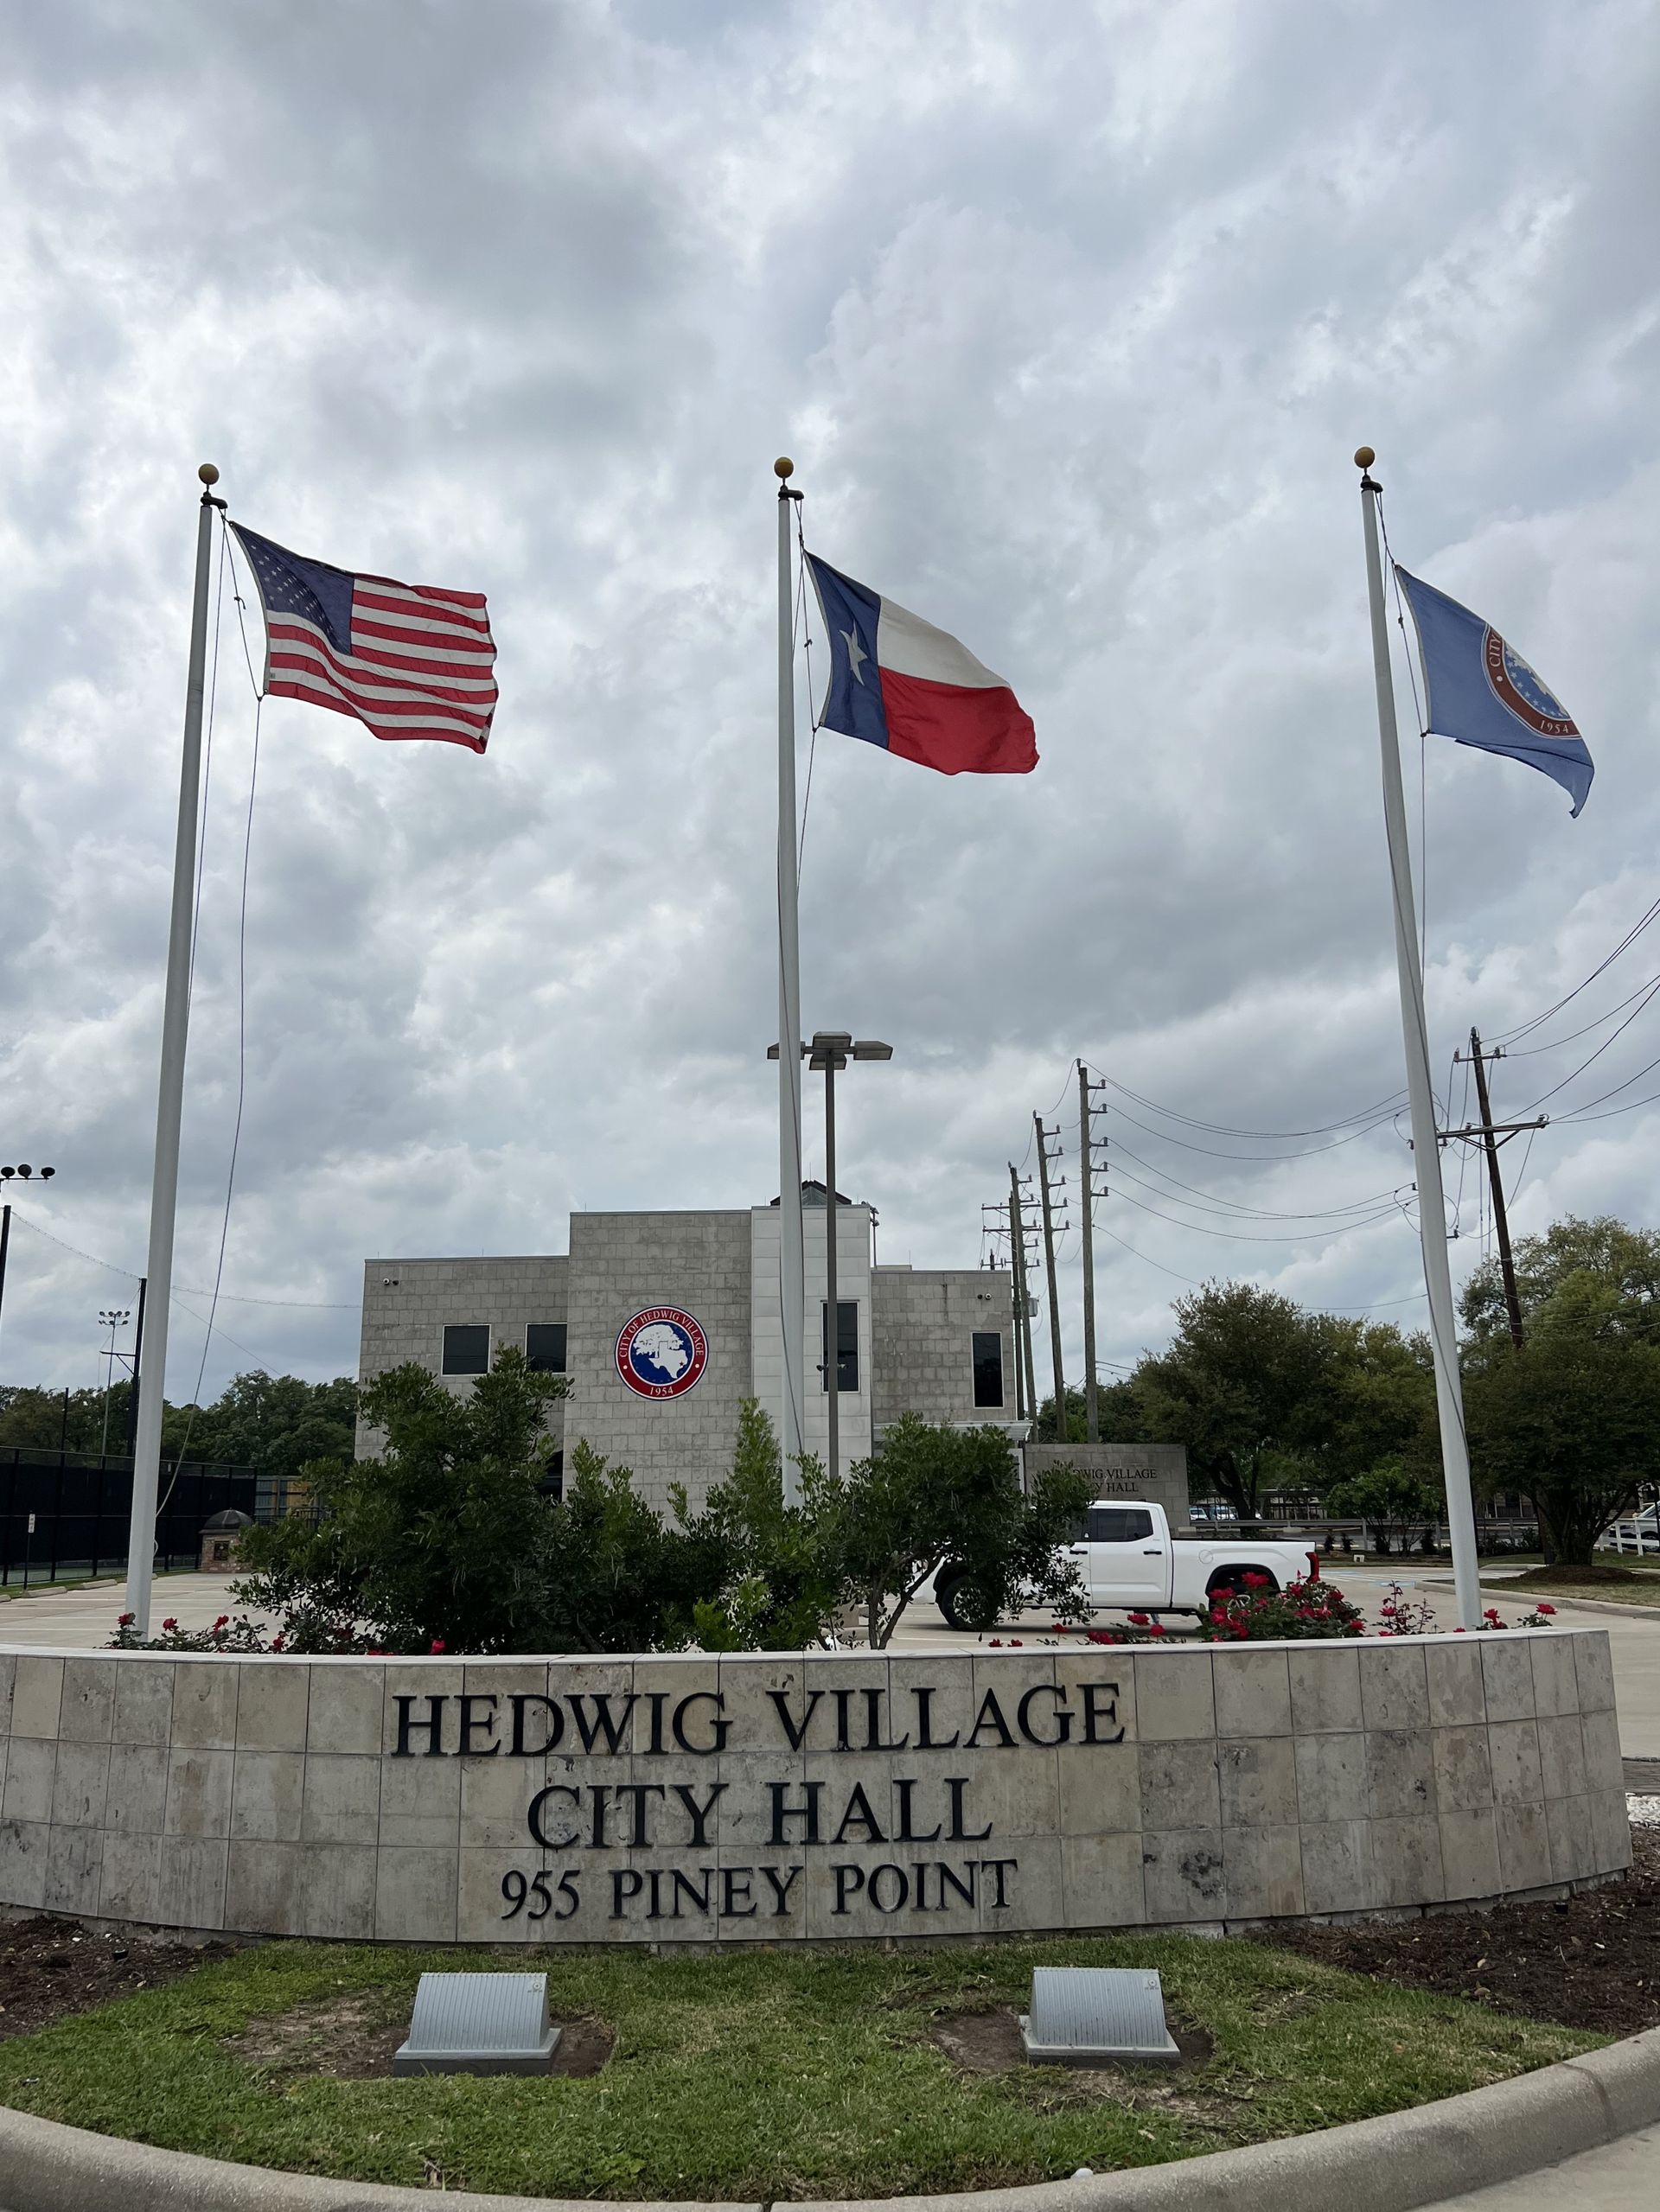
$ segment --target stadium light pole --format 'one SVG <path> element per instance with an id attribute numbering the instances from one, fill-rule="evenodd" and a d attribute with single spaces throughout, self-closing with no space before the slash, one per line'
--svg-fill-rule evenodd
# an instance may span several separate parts
<path id="1" fill-rule="evenodd" d="M 31 1183 L 37 1176 L 42 1182 L 52 1180 L 56 1171 L 54 1168 L 48 1166 L 36 1170 L 28 1162 L 0 1166 L 0 1183 L 8 1186 L 15 1181 Z M 3 1309 L 12 1208 L 10 1202 L 0 1206 L 0 1309 Z"/>
<path id="2" fill-rule="evenodd" d="M 119 1330 L 131 1317 L 131 1310 L 100 1310 L 99 1316 L 99 1325 L 110 1331 L 110 1344 L 103 1355 L 106 1362 L 106 1376 L 100 1447 L 100 1461 L 106 1456 L 111 1395 L 112 1386 L 113 1368 L 116 1360 L 115 1338 Z"/>

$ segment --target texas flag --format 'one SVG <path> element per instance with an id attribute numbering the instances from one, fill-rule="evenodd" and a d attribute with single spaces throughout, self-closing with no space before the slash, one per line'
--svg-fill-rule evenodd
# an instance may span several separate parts
<path id="1" fill-rule="evenodd" d="M 991 672 L 954 637 L 808 553 L 808 559 L 830 641 L 833 664 L 820 724 L 948 775 L 1029 773 L 1038 762 L 1034 728 L 1004 678 Z"/>

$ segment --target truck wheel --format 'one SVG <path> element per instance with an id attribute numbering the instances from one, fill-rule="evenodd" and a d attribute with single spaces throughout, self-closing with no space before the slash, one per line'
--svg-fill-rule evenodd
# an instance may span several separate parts
<path id="1" fill-rule="evenodd" d="M 1207 1585 L 1207 1597 L 1213 1598 L 1219 1595 L 1231 1595 L 1244 1589 L 1244 1578 L 1248 1573 L 1262 1577 L 1262 1584 L 1268 1592 L 1277 1592 L 1280 1586 L 1276 1578 L 1263 1568 L 1239 1567 L 1222 1570 L 1213 1576 Z"/>
<path id="2" fill-rule="evenodd" d="M 943 1577 L 935 1584 L 936 1606 L 947 1625 L 961 1632 L 982 1632 L 996 1624 L 995 1609 L 988 1607 L 967 1577 L 960 1574 Z"/>

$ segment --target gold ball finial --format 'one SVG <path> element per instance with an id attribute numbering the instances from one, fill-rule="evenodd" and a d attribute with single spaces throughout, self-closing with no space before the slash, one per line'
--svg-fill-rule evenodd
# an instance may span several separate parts
<path id="1" fill-rule="evenodd" d="M 1374 449 L 1367 445 L 1363 445 L 1357 449 L 1354 456 L 1355 464 L 1363 471 L 1370 469 L 1376 457 Z"/>
<path id="2" fill-rule="evenodd" d="M 205 462 L 200 465 L 197 472 L 199 479 L 203 485 L 210 487 L 219 481 L 220 471 L 214 464 Z"/>
<path id="3" fill-rule="evenodd" d="M 789 456 L 781 456 L 775 461 L 774 467 L 776 475 L 782 481 L 786 481 L 793 475 L 795 464 Z"/>

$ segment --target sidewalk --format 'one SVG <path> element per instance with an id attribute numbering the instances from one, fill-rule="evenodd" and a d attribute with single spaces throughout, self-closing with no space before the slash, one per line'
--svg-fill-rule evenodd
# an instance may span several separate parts
<path id="1" fill-rule="evenodd" d="M 1560 2212 L 1570 2204 L 1579 2212 L 1650 2212 L 1660 2197 L 1660 2127 L 1650 2127 L 1516 2180 L 1442 2201 L 1428 2212 Z"/>
<path id="2" fill-rule="evenodd" d="M 125 1603 L 124 1582 L 118 1578 L 42 1587 L 0 1602 L 0 1647 L 15 1645 L 93 1650 L 108 1644 Z M 233 1577 L 185 1571 L 156 1576 L 153 1587 L 152 1621 L 157 1631 L 163 1619 L 176 1618 L 187 1629 L 209 1627 L 220 1614 L 239 1610 L 229 1592 Z"/>

